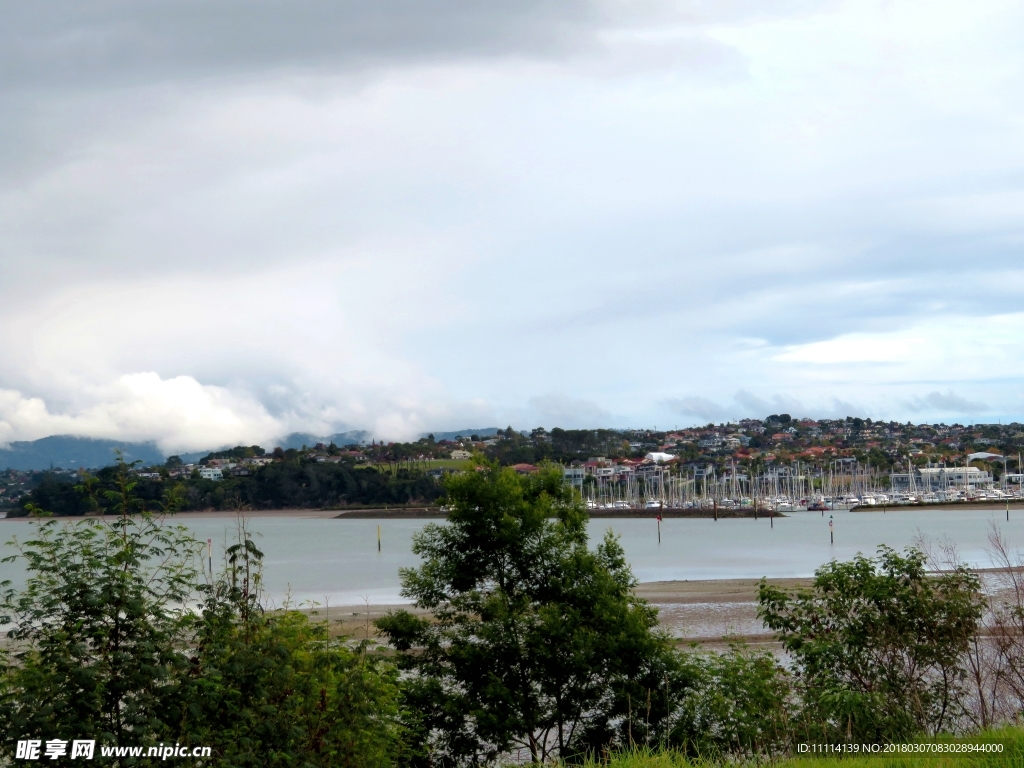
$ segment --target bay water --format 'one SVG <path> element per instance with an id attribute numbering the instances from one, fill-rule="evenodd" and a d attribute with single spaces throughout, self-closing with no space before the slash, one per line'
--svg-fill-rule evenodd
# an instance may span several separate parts
<path id="1" fill-rule="evenodd" d="M 904 508 L 890 511 L 816 513 L 796 512 L 774 520 L 669 518 L 662 521 L 660 544 L 656 519 L 596 519 L 588 523 L 592 546 L 610 529 L 619 539 L 635 575 L 642 582 L 657 581 L 809 576 L 829 559 L 849 559 L 857 553 L 873 554 L 881 543 L 899 550 L 923 540 L 934 546 L 955 545 L 961 560 L 976 568 L 991 567 L 989 536 L 998 530 L 1014 549 L 1024 548 L 1024 510 L 1011 511 L 1008 523 L 1002 510 Z M 416 566 L 419 560 L 411 551 L 412 537 L 430 521 L 411 519 L 318 519 L 283 517 L 253 517 L 246 522 L 264 556 L 264 576 L 267 595 L 275 606 L 290 598 L 295 604 L 326 603 L 335 606 L 401 603 L 399 568 Z M 212 539 L 214 567 L 220 566 L 225 548 L 237 540 L 238 522 L 235 517 L 190 517 L 186 514 L 173 517 L 173 522 L 187 526 L 198 540 Z M 5 542 L 15 535 L 24 540 L 31 532 L 31 522 L 10 520 L 0 524 L 0 536 Z M 0 564 L 0 578 L 23 585 L 25 576 L 21 562 Z M 830 543 L 829 516 L 833 519 L 834 544 Z M 377 526 L 381 529 L 381 547 L 378 553 Z M 11 547 L 4 544 L 4 554 L 14 554 Z"/>

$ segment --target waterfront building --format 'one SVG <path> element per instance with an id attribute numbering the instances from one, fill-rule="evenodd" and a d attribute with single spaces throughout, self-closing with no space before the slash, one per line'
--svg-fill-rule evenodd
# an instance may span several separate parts
<path id="1" fill-rule="evenodd" d="M 577 467 L 565 467 L 563 471 L 565 482 L 578 490 L 582 490 L 584 481 L 586 474 L 586 469 L 581 466 Z"/>
<path id="2" fill-rule="evenodd" d="M 990 473 L 973 466 L 967 467 L 929 467 L 915 468 L 913 472 L 892 473 L 890 477 L 891 489 L 896 492 L 936 492 L 950 490 L 964 490 L 968 491 L 992 489 L 994 481 Z"/>

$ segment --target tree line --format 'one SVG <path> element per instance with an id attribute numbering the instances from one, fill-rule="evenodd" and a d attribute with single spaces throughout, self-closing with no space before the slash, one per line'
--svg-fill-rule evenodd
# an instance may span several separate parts
<path id="1" fill-rule="evenodd" d="M 435 503 L 444 491 L 436 479 L 421 471 L 402 468 L 393 471 L 375 467 L 360 466 L 351 461 L 323 462 L 297 457 L 255 468 L 246 476 L 227 475 L 220 481 L 206 480 L 198 476 L 175 478 L 137 478 L 136 495 L 150 510 L 158 508 L 160 499 L 169 493 L 175 497 L 175 509 L 186 511 L 210 509 L 227 510 L 302 508 L 332 508 L 350 505 L 398 505 Z M 78 516 L 108 512 L 113 508 L 104 493 L 116 486 L 120 466 L 112 466 L 77 478 L 51 473 L 44 474 L 37 485 L 22 498 L 12 515 L 28 515 L 31 508 L 41 508 L 60 516 Z"/>
<path id="2" fill-rule="evenodd" d="M 11 640 L 0 660 L 0 757 L 12 760 L 15 740 L 95 738 L 110 744 L 178 743 L 213 747 L 208 766 L 480 766 L 517 760 L 572 763 L 636 745 L 726 760 L 758 760 L 790 753 L 798 742 L 891 742 L 982 728 L 1016 715 L 1024 703 L 1024 605 L 988 603 L 976 574 L 955 562 L 934 573 L 922 551 L 889 549 L 820 567 L 809 589 L 786 591 L 761 582 L 760 616 L 781 641 L 786 658 L 736 645 L 723 654 L 678 647 L 658 627 L 656 610 L 633 593 L 636 582 L 616 538 L 609 533 L 594 547 L 588 539 L 586 510 L 555 469 L 524 477 L 496 464 L 444 479 L 449 515 L 446 524 L 428 524 L 413 540 L 422 565 L 401 571 L 403 590 L 416 609 L 395 611 L 376 621 L 380 642 L 333 637 L 327 622 L 294 606 L 269 611 L 262 592 L 261 553 L 242 524 L 218 571 L 207 570 L 201 541 L 149 511 L 171 512 L 179 501 L 170 493 L 153 502 L 140 496 L 141 485 L 122 463 L 101 495 L 115 519 L 46 520 L 44 510 L 28 538 L 13 543 L 29 574 L 24 589 L 4 588 L 0 616 Z M 1002 550 L 1009 578 L 1021 578 L 1005 545 Z M 74 764 L 61 755 L 52 764 Z"/>

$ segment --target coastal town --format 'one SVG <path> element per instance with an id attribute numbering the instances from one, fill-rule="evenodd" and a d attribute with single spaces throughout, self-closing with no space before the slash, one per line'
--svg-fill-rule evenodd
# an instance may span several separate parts
<path id="1" fill-rule="evenodd" d="M 140 480 L 154 485 L 173 480 L 188 483 L 195 507 L 232 497 L 231 487 L 247 488 L 266 467 L 316 467 L 321 474 L 336 471 L 364 480 L 372 476 L 385 486 L 404 484 L 398 495 L 366 497 L 342 490 L 328 499 L 304 498 L 300 505 L 325 506 L 380 502 L 430 503 L 442 495 L 438 482 L 444 475 L 469 469 L 481 458 L 530 475 L 547 462 L 561 465 L 567 483 L 578 489 L 590 510 L 668 509 L 757 507 L 779 511 L 795 509 L 986 501 L 1022 498 L 1021 453 L 1024 449 L 1024 425 L 901 424 L 856 417 L 817 420 L 780 415 L 666 431 L 654 429 L 490 429 L 435 438 L 432 433 L 412 442 L 367 440 L 345 445 L 321 442 L 289 449 L 243 446 L 212 452 L 188 462 L 177 456 L 132 469 Z M 41 484 L 72 486 L 84 475 L 101 468 L 56 467 L 42 471 L 0 471 L 0 504 L 16 508 Z"/>

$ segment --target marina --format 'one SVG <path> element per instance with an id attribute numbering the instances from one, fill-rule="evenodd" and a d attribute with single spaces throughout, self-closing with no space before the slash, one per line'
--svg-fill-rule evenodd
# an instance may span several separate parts
<path id="1" fill-rule="evenodd" d="M 588 510 L 605 512 L 619 510 L 748 510 L 771 512 L 814 511 L 930 504 L 989 503 L 1024 500 L 1020 474 L 1003 473 L 999 482 L 991 474 L 975 466 L 927 465 L 921 468 L 910 464 L 898 471 L 884 472 L 854 459 L 842 459 L 821 467 L 796 461 L 789 465 L 772 466 L 756 474 L 731 462 L 721 474 L 713 464 L 674 471 L 670 465 L 647 463 L 638 466 L 618 465 L 601 459 L 588 462 L 585 469 L 565 468 L 565 477 L 582 492 Z"/>

